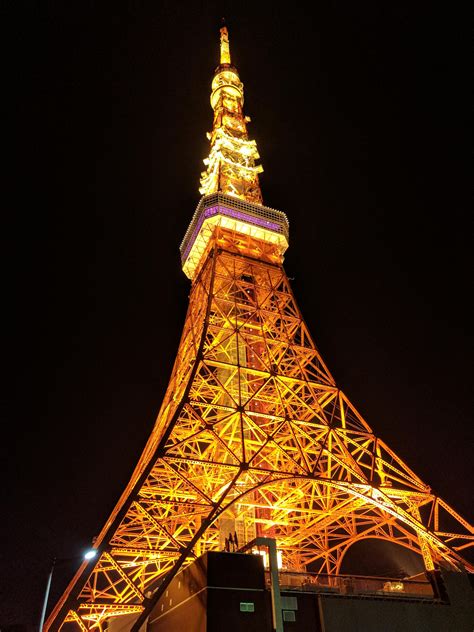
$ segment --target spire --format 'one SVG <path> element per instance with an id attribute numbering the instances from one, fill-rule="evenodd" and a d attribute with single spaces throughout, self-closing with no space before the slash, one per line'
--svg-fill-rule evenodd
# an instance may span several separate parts
<path id="1" fill-rule="evenodd" d="M 227 64 L 231 64 L 230 50 L 228 32 L 226 26 L 223 26 L 220 30 L 220 65 Z"/>
<path id="2" fill-rule="evenodd" d="M 208 195 L 214 193 L 223 193 L 256 204 L 262 204 L 262 198 L 258 176 L 263 170 L 262 165 L 256 165 L 259 156 L 255 141 L 248 138 L 246 125 L 251 119 L 243 114 L 244 92 L 237 68 L 231 64 L 228 30 L 225 24 L 220 28 L 220 65 L 216 68 L 213 80 L 210 101 L 214 112 L 213 131 L 207 135 L 210 142 L 210 154 L 204 161 L 207 168 L 201 175 L 201 185 L 199 190 L 202 195 Z"/>

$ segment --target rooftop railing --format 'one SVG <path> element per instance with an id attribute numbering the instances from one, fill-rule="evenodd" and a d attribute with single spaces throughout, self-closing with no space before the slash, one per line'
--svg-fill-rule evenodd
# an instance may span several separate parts
<path id="1" fill-rule="evenodd" d="M 341 575 L 330 575 L 310 573 L 303 573 L 280 571 L 280 588 L 282 592 L 290 591 L 329 594 L 337 596 L 372 597 L 402 599 L 418 599 L 431 600 L 435 598 L 432 586 L 428 580 L 424 581 L 405 579 Z"/>

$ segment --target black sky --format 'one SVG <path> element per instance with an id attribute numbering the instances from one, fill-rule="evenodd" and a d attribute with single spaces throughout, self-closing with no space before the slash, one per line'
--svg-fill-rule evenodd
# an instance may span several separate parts
<path id="1" fill-rule="evenodd" d="M 181 271 L 178 248 L 199 199 L 199 176 L 208 148 L 205 133 L 211 129 L 210 83 L 218 58 L 218 30 L 223 14 L 229 26 L 232 55 L 245 86 L 245 111 L 253 119 L 248 132 L 257 141 L 264 170 L 261 181 L 265 204 L 289 214 L 290 244 L 285 266 L 305 319 L 336 381 L 375 430 L 436 492 L 472 521 L 473 444 L 472 353 L 471 93 L 466 68 L 470 50 L 466 18 L 451 5 L 438 13 L 433 3 L 332 2 L 306 10 L 263 1 L 257 3 L 89 2 L 12 3 L 3 13 L 8 35 L 5 78 L 6 134 L 13 132 L 14 146 L 8 151 L 6 189 L 12 194 L 6 208 L 5 283 L 7 406 L 3 426 L 4 495 L 1 527 L 0 625 L 38 622 L 50 557 L 72 558 L 91 542 L 119 497 L 149 435 L 169 378 L 185 315 L 190 284 Z M 69 562 L 56 570 L 51 600 L 61 592 L 78 562 Z"/>

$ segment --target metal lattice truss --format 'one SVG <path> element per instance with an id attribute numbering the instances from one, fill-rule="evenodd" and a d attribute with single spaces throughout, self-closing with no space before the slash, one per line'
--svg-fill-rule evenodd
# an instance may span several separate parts
<path id="1" fill-rule="evenodd" d="M 104 622 L 114 617 L 140 614 L 135 630 L 179 570 L 208 550 L 223 550 L 227 535 L 235 532 L 241 547 L 259 536 L 276 538 L 286 569 L 338 574 L 346 552 L 356 542 L 372 537 L 395 543 L 420 554 L 428 571 L 438 564 L 474 570 L 461 554 L 474 544 L 474 528 L 432 492 L 396 454 L 375 434 L 336 384 L 320 356 L 299 311 L 282 266 L 283 254 L 288 244 L 288 223 L 284 213 L 263 207 L 255 161 L 259 158 L 255 142 L 248 139 L 243 111 L 243 86 L 231 61 L 226 27 L 221 29 L 221 59 L 212 82 L 211 104 L 215 112 L 210 154 L 201 178 L 202 199 L 181 246 L 183 269 L 193 282 L 188 312 L 170 383 L 151 437 L 131 479 L 95 544 L 99 554 L 97 561 L 82 566 L 50 616 L 45 629 L 101 630 Z"/>
<path id="2" fill-rule="evenodd" d="M 155 428 L 130 483 L 96 542 L 100 556 L 94 567 L 82 567 L 51 616 L 47 626 L 54 631 L 65 624 L 84 630 L 99 626 L 110 617 L 145 611 L 153 595 L 161 594 L 178 570 L 208 550 L 223 549 L 223 537 L 235 530 L 240 546 L 258 536 L 275 537 L 286 568 L 338 574 L 345 554 L 354 543 L 370 537 L 396 543 L 419 554 L 428 570 L 439 564 L 474 570 L 461 554 L 474 543 L 474 529 L 439 497 L 376 435 L 334 381 L 317 350 L 299 310 L 282 266 L 248 256 L 257 246 L 263 252 L 267 245 L 230 237 L 223 228 L 215 227 L 213 245 L 193 284 L 187 316 L 172 376 Z"/>

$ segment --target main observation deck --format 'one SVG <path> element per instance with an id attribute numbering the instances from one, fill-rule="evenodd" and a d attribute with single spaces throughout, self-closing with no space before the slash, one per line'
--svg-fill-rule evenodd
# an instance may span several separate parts
<path id="1" fill-rule="evenodd" d="M 289 223 L 285 213 L 262 205 L 249 203 L 242 199 L 219 193 L 214 193 L 201 198 L 180 247 L 181 258 L 183 270 L 189 279 L 193 279 L 214 232 L 216 226 L 271 244 L 283 255 L 289 244 Z"/>

